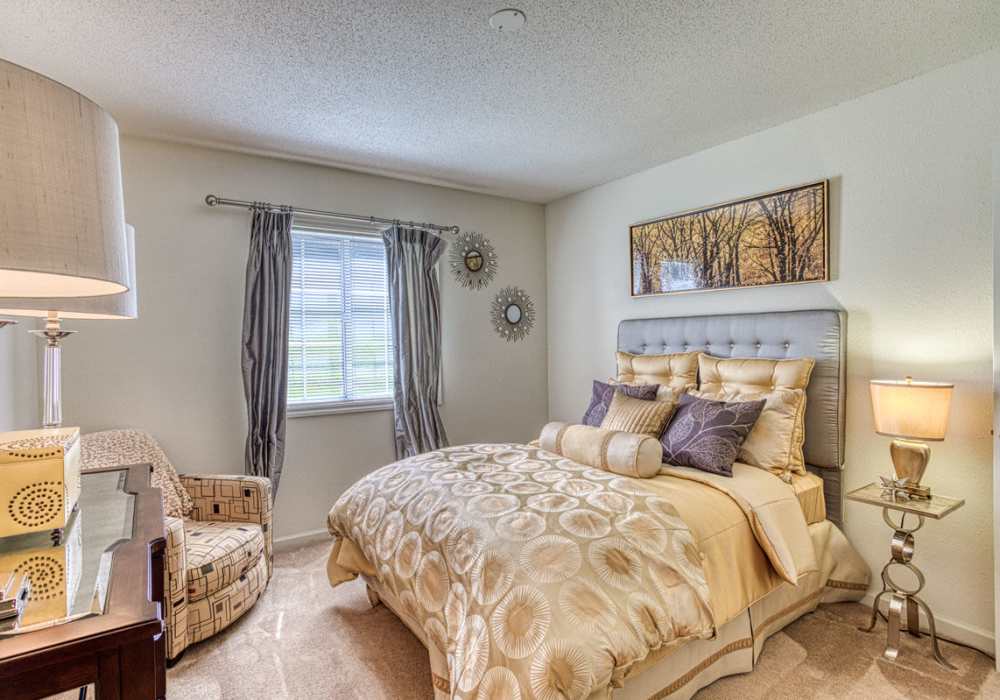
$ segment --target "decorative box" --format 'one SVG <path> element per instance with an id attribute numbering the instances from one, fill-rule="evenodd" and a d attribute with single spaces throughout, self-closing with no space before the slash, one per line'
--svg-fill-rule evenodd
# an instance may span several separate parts
<path id="1" fill-rule="evenodd" d="M 15 578 L 27 576 L 30 586 L 30 593 L 17 626 L 21 629 L 66 618 L 72 613 L 74 602 L 82 579 L 82 529 L 80 513 L 76 511 L 59 538 L 43 532 L 32 533 L 0 540 L 0 570 L 13 572 Z"/>
<path id="2" fill-rule="evenodd" d="M 0 433 L 0 538 L 42 531 L 59 531 L 65 528 L 77 503 L 80 492 L 80 450 L 79 427 Z"/>

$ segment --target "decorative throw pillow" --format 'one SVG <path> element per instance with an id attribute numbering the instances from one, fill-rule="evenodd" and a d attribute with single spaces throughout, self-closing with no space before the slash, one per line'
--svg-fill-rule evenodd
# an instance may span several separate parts
<path id="1" fill-rule="evenodd" d="M 787 479 L 790 472 L 806 474 L 803 450 L 805 435 L 804 421 L 806 406 L 806 388 L 816 362 L 811 358 L 778 360 L 761 358 L 725 359 L 702 354 L 699 358 L 700 372 L 700 385 L 693 395 L 720 401 L 766 400 L 766 405 L 754 429 L 743 444 L 738 458 L 745 463 L 772 471 Z"/>
<path id="2" fill-rule="evenodd" d="M 613 387 L 627 387 L 634 388 L 652 386 L 657 386 L 658 388 L 653 400 L 676 404 L 680 396 L 687 391 L 696 388 L 693 384 L 679 389 L 670 387 L 666 385 L 652 385 L 620 382 L 613 378 L 608 378 L 607 383 Z M 644 397 L 634 396 L 636 398 L 642 398 Z M 626 391 L 629 396 L 633 395 Z"/>
<path id="3" fill-rule="evenodd" d="M 732 477 L 732 466 L 739 453 L 741 445 L 753 428 L 765 405 L 764 400 L 731 402 L 714 401 L 687 394 L 681 397 L 674 415 L 660 440 L 663 450 L 663 463 L 691 467 L 708 472 Z"/>
<path id="4" fill-rule="evenodd" d="M 607 413 L 600 427 L 605 429 L 640 434 L 645 434 L 657 438 L 661 435 L 674 410 L 674 405 L 666 402 L 644 400 L 632 398 L 616 389 Z"/>
<path id="5" fill-rule="evenodd" d="M 557 422 L 552 422 L 543 427 L 538 441 L 541 448 L 556 453 L 581 464 L 631 477 L 650 478 L 659 472 L 662 456 L 662 447 L 652 436 L 612 431 L 596 427 Z"/>
<path id="6" fill-rule="evenodd" d="M 595 427 L 599 427 L 607 413 L 616 388 L 606 383 L 594 379 L 593 384 L 591 401 L 581 421 L 582 424 Z M 626 395 L 637 399 L 648 400 L 654 400 L 660 387 L 656 383 L 647 385 L 621 385 L 621 389 Z"/>
<path id="7" fill-rule="evenodd" d="M 660 384 L 678 390 L 696 386 L 699 366 L 698 351 L 657 355 L 639 355 L 623 352 L 616 352 L 617 366 L 617 380 L 623 384 Z"/>
<path id="8" fill-rule="evenodd" d="M 802 442 L 796 433 L 796 427 L 802 414 L 805 401 L 802 389 L 776 389 L 769 392 L 754 393 L 743 391 L 704 392 L 692 391 L 691 396 L 718 401 L 764 401 L 764 407 L 753 429 L 742 444 L 738 456 L 739 461 L 771 471 L 789 482 L 791 472 L 804 473 L 804 462 L 800 457 L 798 461 L 801 466 L 796 466 L 795 455 L 802 453 Z M 798 434 L 804 436 L 804 431 Z"/>

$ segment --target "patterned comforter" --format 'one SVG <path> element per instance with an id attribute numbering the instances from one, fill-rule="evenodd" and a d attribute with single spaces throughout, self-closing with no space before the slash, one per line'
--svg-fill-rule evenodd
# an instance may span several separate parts
<path id="1" fill-rule="evenodd" d="M 363 553 L 380 586 L 394 594 L 402 613 L 422 628 L 427 643 L 447 659 L 448 694 L 454 698 L 533 697 L 543 700 L 586 697 L 596 690 L 619 684 L 627 668 L 662 646 L 713 634 L 709 593 L 697 547 L 674 505 L 637 480 L 582 465 L 534 447 L 514 444 L 477 444 L 444 449 L 396 462 L 365 477 L 343 494 L 328 515 L 331 534 L 349 541 Z"/>

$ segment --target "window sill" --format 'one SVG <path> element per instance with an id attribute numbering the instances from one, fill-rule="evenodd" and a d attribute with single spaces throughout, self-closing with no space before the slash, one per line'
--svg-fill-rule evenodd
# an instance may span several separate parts
<path id="1" fill-rule="evenodd" d="M 300 418 L 316 416 L 367 412 L 388 411 L 393 410 L 393 401 L 389 398 L 372 401 L 349 401 L 333 403 L 319 404 L 288 405 L 286 412 L 287 418 Z"/>

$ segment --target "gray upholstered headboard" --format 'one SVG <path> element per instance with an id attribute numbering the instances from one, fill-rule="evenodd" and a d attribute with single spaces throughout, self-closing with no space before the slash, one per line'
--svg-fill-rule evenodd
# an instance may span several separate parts
<path id="1" fill-rule="evenodd" d="M 841 471 L 844 460 L 846 349 L 846 313 L 835 310 L 805 310 L 799 311 L 623 320 L 618 326 L 618 350 L 638 354 L 659 354 L 697 350 L 719 357 L 761 357 L 774 359 L 812 357 L 817 361 L 807 390 L 806 431 L 804 454 L 809 470 L 823 478 L 828 518 L 840 526 L 842 519 Z"/>

